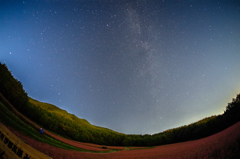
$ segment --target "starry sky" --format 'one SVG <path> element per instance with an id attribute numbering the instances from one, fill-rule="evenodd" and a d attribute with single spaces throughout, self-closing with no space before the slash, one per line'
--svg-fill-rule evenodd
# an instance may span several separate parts
<path id="1" fill-rule="evenodd" d="M 110 0 L 0 0 L 0 62 L 6 64 L 12 73 L 22 84 L 29 96 L 40 101 L 53 104 L 81 118 L 87 119 L 91 124 L 108 128 L 120 132 L 130 134 L 154 134 L 172 128 L 192 123 L 206 117 L 223 113 L 227 105 L 240 91 L 240 0 L 124 0 L 118 1 Z"/>

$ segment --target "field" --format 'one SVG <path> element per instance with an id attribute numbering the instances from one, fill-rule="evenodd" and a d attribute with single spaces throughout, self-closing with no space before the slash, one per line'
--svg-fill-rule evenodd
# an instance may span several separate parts
<path id="1" fill-rule="evenodd" d="M 185 142 L 166 145 L 153 147 L 128 147 L 106 146 L 87 143 L 79 142 L 67 139 L 54 134 L 45 130 L 45 136 L 41 136 L 39 132 L 38 133 L 39 126 L 33 122 L 28 119 L 20 113 L 9 103 L 6 104 L 11 107 L 11 112 L 4 104 L 0 103 L 1 109 L 1 117 L 8 129 L 21 139 L 34 148 L 47 155 L 53 158 L 61 159 L 88 158 L 148 158 L 191 158 L 237 158 L 240 154 L 240 122 L 239 122 L 223 131 L 211 136 L 202 139 Z"/>
<path id="2" fill-rule="evenodd" d="M 223 131 L 211 136 L 202 139 L 185 142 L 166 145 L 153 147 L 128 147 L 106 146 L 87 143 L 79 142 L 67 139 L 54 134 L 45 130 L 45 135 L 41 136 L 39 132 L 39 126 L 24 116 L 19 112 L 5 99 L 6 104 L 0 103 L 1 109 L 0 115 L 5 124 L 11 132 L 12 132 L 22 140 L 26 142 L 29 145 L 43 153 L 53 158 L 61 159 L 88 158 L 134 158 L 150 158 L 148 159 L 157 158 L 208 158 L 237 158 L 240 154 L 240 122 L 239 122 Z M 10 109 L 6 107 L 7 104 Z"/>
<path id="3" fill-rule="evenodd" d="M 101 145 L 83 143 L 74 141 L 67 139 L 61 137 L 51 133 L 52 132 L 45 131 L 45 136 L 36 139 L 28 134 L 21 133 L 11 127 L 8 127 L 11 131 L 28 144 L 34 148 L 47 155 L 53 158 L 63 159 L 76 158 L 237 158 L 238 155 L 240 155 L 240 121 L 238 123 L 221 132 L 203 139 L 198 140 L 179 143 L 159 146 L 153 148 L 127 147 L 105 146 L 105 148 Z M 16 118 L 14 123 L 23 125 L 27 123 L 29 124 L 24 127 L 24 129 L 31 129 L 27 127 L 30 125 L 38 129 L 40 127 L 29 120 L 12 108 L 19 117 L 13 116 L 12 111 L 5 110 L 5 114 L 11 115 L 11 119 Z M 31 130 L 31 134 L 39 135 L 37 131 Z M 1 109 L 4 110 L 4 105 L 1 104 Z M 21 121 L 24 117 L 25 122 Z M 45 142 L 46 138 L 49 142 Z"/>
<path id="4" fill-rule="evenodd" d="M 211 136 L 198 140 L 179 143 L 159 146 L 152 148 L 148 148 L 133 150 L 128 150 L 124 149 L 119 151 L 113 151 L 109 153 L 93 153 L 62 149 L 63 148 L 58 148 L 49 144 L 40 142 L 33 139 L 25 135 L 24 135 L 13 129 L 11 129 L 12 132 L 25 141 L 30 145 L 36 149 L 40 151 L 53 158 L 63 159 L 86 158 L 98 158 L 102 159 L 107 158 L 145 158 L 149 159 L 156 158 L 213 158 L 235 158 L 239 157 L 240 153 L 240 121 L 238 123 L 221 132 Z M 88 148 L 98 146 L 93 144 L 89 144 Z M 74 146 L 77 142 L 73 141 L 72 143 L 68 143 Z M 98 145 L 100 149 L 101 145 Z M 123 149 L 120 146 L 119 149 Z M 78 143 L 79 145 L 82 143 Z"/>

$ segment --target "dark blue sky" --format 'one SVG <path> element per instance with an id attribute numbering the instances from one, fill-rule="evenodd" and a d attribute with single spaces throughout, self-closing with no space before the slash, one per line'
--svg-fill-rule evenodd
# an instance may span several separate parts
<path id="1" fill-rule="evenodd" d="M 208 116 L 220 114 L 235 95 L 240 92 L 240 44 L 240 0 L 166 0 L 112 1 L 103 0 L 99 1 L 87 0 L 48 0 L 37 1 L 33 0 L 1 0 L 0 5 L 0 61 L 8 66 L 15 77 L 21 81 L 29 96 L 40 101 L 51 103 L 76 115 L 81 118 L 87 119 L 90 123 L 112 129 L 119 132 L 136 134 L 155 133 L 171 128 L 191 123 Z"/>

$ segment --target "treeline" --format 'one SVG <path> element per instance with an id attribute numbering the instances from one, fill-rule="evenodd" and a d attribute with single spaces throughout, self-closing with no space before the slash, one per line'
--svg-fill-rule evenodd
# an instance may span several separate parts
<path id="1" fill-rule="evenodd" d="M 216 116 L 212 116 L 191 124 L 168 130 L 163 132 L 152 135 L 127 135 L 125 139 L 122 144 L 124 145 L 145 146 L 154 146 L 173 143 L 181 142 L 190 140 L 194 140 L 209 136 L 219 132 L 240 121 L 240 94 L 238 94 L 236 98 L 233 98 L 232 102 L 228 104 L 224 113 L 224 114 Z"/>
<path id="2" fill-rule="evenodd" d="M 28 96 L 23 87 L 20 81 L 19 81 L 13 77 L 11 73 L 8 69 L 6 65 L 0 63 L 0 93 L 2 93 L 7 100 L 11 102 L 16 108 L 18 110 L 21 112 L 23 112 L 27 110 L 26 104 L 27 106 L 28 104 Z"/>
<path id="3" fill-rule="evenodd" d="M 87 120 L 77 118 L 75 115 L 67 113 L 66 111 L 59 108 L 50 104 L 39 102 L 28 97 L 26 92 L 23 90 L 22 85 L 18 80 L 14 79 L 10 72 L 7 69 L 6 65 L 0 63 L 0 90 L 4 97 L 10 101 L 16 108 L 20 112 L 44 128 L 67 138 L 79 141 L 99 144 L 104 145 L 129 146 L 153 146 L 193 140 L 205 137 L 216 133 L 227 128 L 240 120 L 240 94 L 229 103 L 225 110 L 224 114 L 216 116 L 209 117 L 194 123 L 152 135 L 128 135 L 116 132 L 109 129 L 104 128 L 95 126 L 90 124 Z"/>

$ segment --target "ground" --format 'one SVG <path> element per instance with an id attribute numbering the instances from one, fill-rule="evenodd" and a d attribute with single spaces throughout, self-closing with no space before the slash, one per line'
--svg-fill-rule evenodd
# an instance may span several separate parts
<path id="1" fill-rule="evenodd" d="M 96 159 L 97 158 L 101 159 L 110 158 L 127 158 L 131 159 L 136 158 L 144 158 L 148 159 L 159 158 L 212 158 L 233 158 L 236 154 L 235 155 L 236 148 L 239 148 L 240 134 L 240 122 L 221 132 L 211 136 L 202 139 L 167 145 L 159 146 L 152 148 L 132 150 L 127 150 L 122 147 L 108 147 L 108 149 L 117 148 L 121 150 L 109 153 L 94 153 L 66 150 L 52 146 L 48 144 L 39 142 L 29 137 L 24 135 L 13 129 L 9 127 L 8 128 L 15 134 L 20 138 L 25 141 L 31 146 L 53 158 L 62 159 L 88 158 L 90 159 L 92 158 Z M 90 144 L 86 144 L 79 142 L 69 140 L 66 142 L 69 144 L 75 146 L 88 148 L 96 150 L 103 150 L 100 145 Z M 62 141 L 67 140 L 59 136 L 56 138 Z"/>

